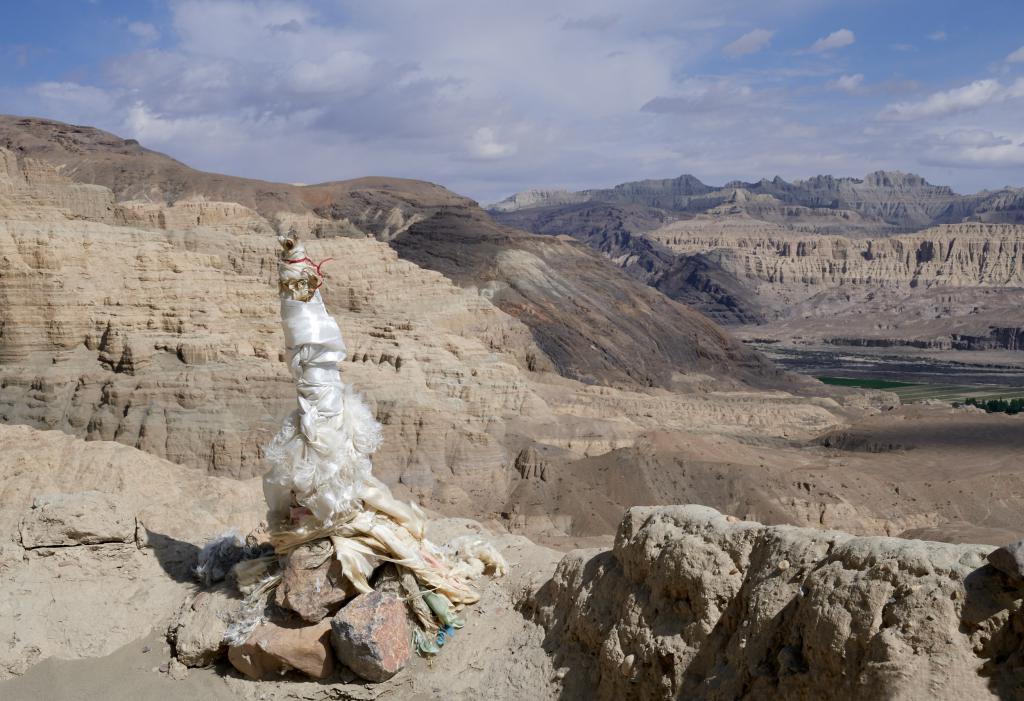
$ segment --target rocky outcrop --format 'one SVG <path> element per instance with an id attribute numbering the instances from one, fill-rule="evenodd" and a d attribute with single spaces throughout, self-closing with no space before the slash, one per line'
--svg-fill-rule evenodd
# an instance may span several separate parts
<path id="1" fill-rule="evenodd" d="M 530 189 L 513 195 L 488 207 L 491 211 L 500 212 L 515 212 L 523 209 L 577 203 L 587 201 L 587 195 L 583 193 L 572 193 L 566 190 L 556 189 Z"/>
<path id="2" fill-rule="evenodd" d="M 987 699 L 1012 698 L 1024 692 L 1021 590 L 984 561 L 992 547 L 870 537 L 744 522 L 701 506 L 635 507 L 626 514 L 611 552 L 578 551 L 565 556 L 553 577 L 525 607 L 548 630 L 544 645 L 564 672 L 563 695 L 571 698 L 596 689 L 601 699 L 636 698 L 766 699 L 817 698 Z"/>
<path id="3" fill-rule="evenodd" d="M 57 431 L 39 431 L 21 426 L 0 426 L 0 591 L 0 641 L 0 679 L 20 673 L 46 657 L 76 658 L 106 655 L 166 623 L 193 584 L 191 572 L 200 543 L 230 527 L 252 529 L 265 515 L 259 480 L 244 482 L 211 477 L 116 443 L 86 442 Z M 190 659 L 202 658 L 202 646 L 190 633 L 181 638 Z"/>

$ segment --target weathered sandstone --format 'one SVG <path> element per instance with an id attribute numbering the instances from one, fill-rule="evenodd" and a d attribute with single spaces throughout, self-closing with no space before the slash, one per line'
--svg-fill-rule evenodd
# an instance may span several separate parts
<path id="1" fill-rule="evenodd" d="M 611 552 L 578 551 L 565 556 L 552 580 L 541 588 L 529 608 L 548 630 L 545 645 L 565 672 L 563 694 L 572 698 L 596 689 L 600 699 L 635 698 L 767 699 L 814 698 L 988 699 L 1009 698 L 1024 691 L 1024 661 L 1021 657 L 1021 592 L 984 561 L 990 546 L 955 545 L 886 538 L 857 538 L 844 533 L 746 523 L 701 506 L 635 507 L 626 514 Z"/>

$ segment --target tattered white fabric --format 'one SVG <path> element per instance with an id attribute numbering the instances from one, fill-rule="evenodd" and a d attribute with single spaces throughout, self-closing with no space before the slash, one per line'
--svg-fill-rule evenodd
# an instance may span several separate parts
<path id="1" fill-rule="evenodd" d="M 370 578 L 377 566 L 388 561 L 411 572 L 422 586 L 456 604 L 474 603 L 480 596 L 467 581 L 487 571 L 500 577 L 508 567 L 495 548 L 479 541 L 459 543 L 448 549 L 440 549 L 425 538 L 426 518 L 417 505 L 396 500 L 387 487 L 372 475 L 370 455 L 381 445 L 382 429 L 360 397 L 342 383 L 338 366 L 345 357 L 345 346 L 337 323 L 328 314 L 318 291 L 322 281 L 319 264 L 313 262 L 293 237 L 282 238 L 283 253 L 279 265 L 282 320 L 289 365 L 297 387 L 298 403 L 264 453 L 272 468 L 264 477 L 264 490 L 275 530 L 270 539 L 277 553 L 284 554 L 303 543 L 328 537 L 345 576 L 361 592 L 371 591 Z M 308 509 L 308 517 L 295 517 L 295 507 Z"/>
<path id="2" fill-rule="evenodd" d="M 284 519 L 294 502 L 308 509 L 321 524 L 328 525 L 358 511 L 362 504 L 361 488 L 372 482 L 370 456 L 382 442 L 381 427 L 360 397 L 342 383 L 338 364 L 344 360 L 346 351 L 338 325 L 327 312 L 318 290 L 314 289 L 310 301 L 292 298 L 282 285 L 281 312 L 289 366 L 297 387 L 298 407 L 286 419 L 264 454 L 272 468 L 264 477 L 264 492 L 273 518 Z M 305 259 L 297 264 L 294 257 L 282 260 L 280 275 L 283 282 L 299 268 L 315 268 L 299 245 L 285 254 Z"/>

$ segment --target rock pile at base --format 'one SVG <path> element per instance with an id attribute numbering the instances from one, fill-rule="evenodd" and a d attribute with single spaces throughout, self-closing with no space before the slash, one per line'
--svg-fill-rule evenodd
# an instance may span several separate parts
<path id="1" fill-rule="evenodd" d="M 379 589 L 359 595 L 344 576 L 327 538 L 300 545 L 278 562 L 279 582 L 258 604 L 257 610 L 248 610 L 233 582 L 224 582 L 186 599 L 168 630 L 168 639 L 174 646 L 177 661 L 189 667 L 209 666 L 225 657 L 240 673 L 254 680 L 273 679 L 292 671 L 313 679 L 324 679 L 333 675 L 336 660 L 366 681 L 382 682 L 396 675 L 410 662 L 413 646 L 411 618 L 414 608 L 402 598 L 397 568 L 389 565 L 378 570 L 373 581 Z M 250 626 L 231 632 L 232 622 L 249 620 Z"/>

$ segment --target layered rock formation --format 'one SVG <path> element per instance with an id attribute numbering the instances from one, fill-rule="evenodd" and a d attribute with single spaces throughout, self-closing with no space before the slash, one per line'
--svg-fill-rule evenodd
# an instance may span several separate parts
<path id="1" fill-rule="evenodd" d="M 724 516 L 703 506 L 631 508 L 622 523 L 611 552 L 578 551 L 563 558 L 552 580 L 543 586 L 526 608 L 547 630 L 544 645 L 564 673 L 562 697 L 633 698 L 776 699 L 806 698 L 1007 699 L 1024 694 L 1020 587 L 984 561 L 991 546 L 953 545 L 886 538 L 857 538 L 841 532 L 765 526 Z"/>
<path id="2" fill-rule="evenodd" d="M 963 196 L 911 174 L 875 172 L 861 180 L 820 176 L 791 184 L 779 178 L 752 183 L 734 182 L 715 190 L 686 175 L 676 180 L 630 182 L 608 190 L 587 190 L 553 199 L 513 197 L 492 207 L 492 215 L 500 221 L 548 235 L 567 234 L 588 244 L 639 280 L 727 325 L 759 325 L 744 336 L 797 343 L 977 350 L 1017 350 L 1024 325 L 1011 291 L 1001 298 L 982 288 L 1022 290 L 1023 193 L 1018 188 Z M 948 295 L 928 290 L 955 287 Z"/>
<path id="3" fill-rule="evenodd" d="M 767 327 L 750 332 L 761 337 L 835 343 L 843 345 L 902 345 L 970 350 L 1019 348 L 1019 335 L 1024 323 L 1017 300 L 1024 289 L 1024 226 L 971 224 L 944 225 L 916 233 L 880 239 L 851 239 L 835 236 L 804 236 L 780 232 L 757 234 L 739 231 L 726 232 L 721 226 L 707 231 L 700 220 L 670 224 L 647 235 L 679 256 L 679 260 L 711 261 L 720 277 L 743 292 L 730 296 L 745 310 L 744 300 L 753 305 L 747 317 L 761 315 L 757 322 L 772 321 Z M 706 312 L 724 321 L 731 320 L 706 304 Z"/>
<path id="4" fill-rule="evenodd" d="M 511 511 L 510 496 L 522 477 L 513 466 L 520 452 L 537 443 L 562 451 L 556 464 L 631 444 L 635 437 L 659 424 L 748 435 L 786 433 L 807 437 L 841 422 L 846 411 L 834 403 L 811 402 L 786 393 L 744 393 L 743 377 L 781 377 L 762 360 L 691 312 L 655 299 L 653 292 L 608 278 L 608 267 L 587 252 L 573 278 L 561 278 L 555 252 L 570 256 L 580 247 L 525 250 L 536 237 L 525 236 L 515 249 L 486 245 L 501 270 L 486 272 L 496 282 L 481 293 L 467 272 L 464 290 L 442 275 L 401 259 L 388 244 L 312 214 L 280 214 L 281 223 L 315 234 L 318 226 L 332 235 L 310 243 L 313 256 L 330 259 L 325 300 L 343 328 L 349 351 L 344 376 L 367 396 L 386 432 L 375 470 L 390 484 L 434 507 L 489 519 Z M 0 294 L 5 302 L 0 315 L 0 419 L 60 430 L 91 440 L 115 440 L 168 460 L 243 479 L 262 472 L 261 449 L 294 400 L 283 362 L 273 281 L 276 256 L 272 225 L 254 211 L 236 203 L 186 199 L 173 204 L 115 201 L 107 189 L 74 184 L 38 162 L 5 154 L 6 186 L 0 194 Z M 619 376 L 626 385 L 622 389 L 588 386 L 552 372 L 590 377 Z M 700 392 L 686 395 L 642 388 L 649 377 Z M 532 329 L 494 304 L 498 296 L 536 322 Z M 636 320 L 617 331 L 610 320 L 629 302 Z M 467 242 L 468 271 L 484 269 L 487 259 Z M 593 300 L 600 295 L 620 298 L 616 308 Z M 711 372 L 736 374 L 712 387 Z M 647 338 L 660 339 L 657 348 L 635 351 Z M 559 306 L 545 304 L 552 289 L 563 296 Z M 411 217 L 403 220 L 409 231 L 426 224 Z M 668 321 L 681 341 L 669 345 Z"/>
<path id="5" fill-rule="evenodd" d="M 869 286 L 878 289 L 903 289 L 936 287 L 1019 287 L 1024 285 L 1024 227 L 1005 225 L 965 224 L 941 226 L 917 233 L 879 239 L 852 240 L 842 237 L 807 237 L 784 235 L 710 232 L 704 236 L 696 222 L 671 224 L 647 235 L 678 254 L 712 254 L 737 278 L 776 294 L 784 304 L 800 303 L 825 288 Z"/>
<path id="6" fill-rule="evenodd" d="M 367 234 L 391 243 L 400 255 L 426 267 L 443 272 L 467 289 L 499 292 L 492 298 L 502 310 L 524 322 L 560 373 L 588 382 L 672 386 L 674 372 L 690 370 L 762 385 L 778 386 L 787 382 L 762 358 L 706 324 L 700 317 L 651 293 L 586 248 L 497 226 L 471 201 L 430 183 L 376 177 L 306 186 L 276 184 L 201 172 L 132 142 L 95 129 L 34 118 L 0 117 L 0 144 L 25 157 L 46 160 L 77 181 L 109 186 L 120 200 L 142 200 L 164 204 L 199 199 L 240 203 L 284 227 L 293 226 L 318 238 Z M 151 214 L 162 229 L 158 214 Z M 632 322 L 628 331 L 619 327 Z"/>

